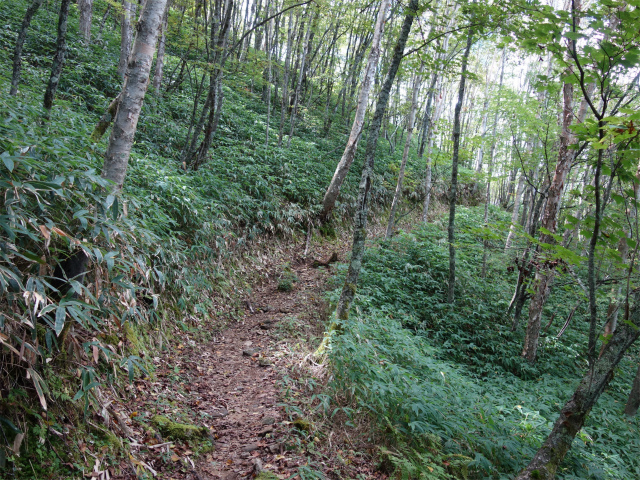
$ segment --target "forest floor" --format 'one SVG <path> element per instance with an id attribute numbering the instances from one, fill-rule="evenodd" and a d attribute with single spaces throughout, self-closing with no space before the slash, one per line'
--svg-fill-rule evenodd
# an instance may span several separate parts
<path id="1" fill-rule="evenodd" d="M 186 335 L 153 360 L 156 370 L 155 379 L 140 380 L 131 386 L 133 401 L 118 408 L 128 414 L 132 455 L 128 464 L 121 463 L 122 471 L 137 470 L 137 477 L 189 480 L 228 479 L 253 479 L 263 470 L 276 476 L 263 473 L 261 478 L 381 478 L 373 470 L 366 445 L 353 443 L 339 420 L 323 421 L 322 431 L 308 415 L 311 409 L 313 391 L 320 391 L 326 378 L 326 367 L 313 362 L 312 353 L 322 339 L 328 307 L 322 295 L 328 289 L 326 282 L 334 272 L 334 266 L 314 268 L 313 259 L 328 260 L 334 252 L 344 262 L 347 241 L 314 243 L 304 257 L 304 243 L 279 254 L 278 260 L 287 264 L 286 274 L 272 272 L 264 284 L 254 286 L 241 320 L 205 340 Z M 214 446 L 209 452 L 201 448 L 202 441 L 175 441 L 162 437 L 149 428 L 155 415 L 163 415 L 171 420 L 208 427 L 208 438 Z M 293 279 L 291 291 L 283 291 L 282 279 Z M 137 478 L 124 475 L 120 479 Z"/>

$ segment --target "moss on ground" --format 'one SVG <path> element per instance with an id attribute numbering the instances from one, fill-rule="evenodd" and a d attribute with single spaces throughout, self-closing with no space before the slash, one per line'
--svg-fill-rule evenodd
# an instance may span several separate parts
<path id="1" fill-rule="evenodd" d="M 157 415 L 152 418 L 152 423 L 164 437 L 170 438 L 176 440 L 186 440 L 201 439 L 206 440 L 209 436 L 209 430 L 205 427 L 201 427 L 194 425 L 175 422 L 170 420 L 167 416 Z"/>

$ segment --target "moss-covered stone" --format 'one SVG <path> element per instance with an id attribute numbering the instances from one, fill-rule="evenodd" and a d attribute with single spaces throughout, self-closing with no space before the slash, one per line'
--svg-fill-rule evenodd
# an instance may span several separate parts
<path id="1" fill-rule="evenodd" d="M 305 419 L 300 417 L 293 421 L 293 426 L 299 430 L 304 432 L 309 433 L 313 430 L 313 424 L 309 421 Z"/>
<path id="2" fill-rule="evenodd" d="M 255 478 L 255 480 L 279 480 L 278 476 L 272 472 L 266 470 L 262 470 Z"/>
<path id="3" fill-rule="evenodd" d="M 180 423 L 172 421 L 165 416 L 157 415 L 152 418 L 152 423 L 164 437 L 170 438 L 176 440 L 208 439 L 209 431 L 206 427 L 201 427 L 194 425 Z"/>

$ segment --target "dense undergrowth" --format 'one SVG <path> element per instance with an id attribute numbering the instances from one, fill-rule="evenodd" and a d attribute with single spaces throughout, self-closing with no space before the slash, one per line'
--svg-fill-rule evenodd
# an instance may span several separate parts
<path id="1" fill-rule="evenodd" d="M 129 381 L 135 375 L 154 374 L 146 359 L 161 331 L 210 331 L 234 316 L 233 305 L 240 300 L 251 274 L 233 267 L 249 261 L 254 249 L 272 237 L 293 238 L 305 235 L 344 146 L 347 123 L 337 115 L 331 130 L 325 133 L 321 109 L 311 105 L 288 148 L 278 148 L 273 124 L 269 145 L 264 145 L 266 109 L 254 87 L 263 81 L 260 67 L 236 65 L 225 83 L 225 107 L 209 159 L 196 171 L 185 170 L 179 159 L 186 138 L 194 91 L 188 81 L 159 98 L 147 94 L 123 192 L 113 196 L 100 174 L 107 136 L 95 146 L 88 140 L 94 124 L 121 86 L 116 71 L 120 36 L 109 25 L 94 34 L 95 41 L 86 47 L 79 38 L 75 7 L 71 13 L 68 54 L 51 119 L 44 123 L 41 101 L 55 47 L 56 2 L 46 2 L 31 24 L 24 51 L 22 80 L 17 97 L 0 96 L 0 184 L 3 190 L 0 238 L 1 255 L 0 266 L 2 369 L 0 373 L 0 461 L 14 477 L 69 478 L 89 468 L 70 444 L 80 438 L 108 451 L 114 462 L 123 446 L 106 427 L 83 423 L 91 411 L 103 412 L 105 388 Z M 27 1 L 0 3 L 0 90 L 8 93 L 12 50 Z M 400 152 L 380 148 L 372 199 L 378 207 L 388 200 Z M 86 277 L 73 279 L 67 292 L 55 266 L 82 251 L 89 261 Z M 352 173 L 345 182 L 336 217 L 347 218 L 355 198 L 358 176 Z M 180 61 L 169 37 L 166 71 L 174 71 Z M 106 4 L 99 3 L 93 15 L 103 15 Z M 411 181 L 417 166 L 409 165 L 408 185 Z M 16 437 L 25 434 L 23 442 L 13 451 Z M 361 155 L 352 170 L 358 172 Z"/>
<path id="2" fill-rule="evenodd" d="M 445 226 L 433 223 L 387 241 L 381 241 L 366 253 L 354 315 L 334 341 L 332 352 L 332 394 L 357 414 L 369 414 L 377 426 L 379 438 L 393 448 L 384 453 L 386 467 L 403 478 L 511 478 L 530 459 L 548 433 L 562 404 L 569 398 L 586 369 L 584 305 L 560 338 L 556 338 L 574 301 L 577 287 L 561 277 L 557 282 L 567 287 L 557 288 L 547 308 L 547 315 L 554 311 L 558 319 L 543 336 L 539 360 L 533 367 L 520 358 L 524 331 L 511 332 L 511 320 L 505 317 L 516 276 L 506 270 L 511 261 L 497 242 L 493 247 L 486 280 L 480 281 L 483 243 L 481 224 L 483 208 L 461 208 L 456 217 L 459 227 L 457 242 L 460 279 L 455 306 L 446 303 L 446 280 L 448 272 L 448 249 Z M 640 477 L 638 421 L 622 415 L 637 349 L 624 360 L 619 373 L 591 413 L 589 421 L 581 431 L 557 476 L 564 479 L 631 479 Z M 492 213 L 494 230 L 503 229 L 508 215 L 496 209 Z M 334 301 L 339 293 L 338 289 L 330 295 Z"/>

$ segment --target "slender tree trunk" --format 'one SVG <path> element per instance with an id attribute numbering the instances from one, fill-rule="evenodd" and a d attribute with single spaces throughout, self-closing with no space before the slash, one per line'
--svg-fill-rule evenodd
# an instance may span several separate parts
<path id="1" fill-rule="evenodd" d="M 290 118 L 290 132 L 287 141 L 287 148 L 290 148 L 291 141 L 295 127 L 295 121 L 298 115 L 298 108 L 300 101 L 301 93 L 301 89 L 306 68 L 308 63 L 307 58 L 309 53 L 310 37 L 319 14 L 317 10 L 314 13 L 314 18 L 309 22 L 301 50 L 301 54 L 299 62 L 300 65 L 298 75 L 294 96 L 294 100 Z"/>
<path id="2" fill-rule="evenodd" d="M 115 119 L 106 153 L 102 176 L 114 182 L 117 190 L 121 189 L 124 181 L 138 120 L 147 88 L 156 44 L 167 0 L 146 0 L 138 26 L 138 33 L 134 44 L 121 95 L 121 99 Z"/>
<path id="3" fill-rule="evenodd" d="M 491 145 L 489 158 L 489 162 L 487 170 L 487 183 L 485 197 L 485 203 L 483 224 L 486 228 L 488 225 L 488 218 L 489 206 L 491 199 L 491 183 L 497 139 L 496 140 L 497 131 L 498 115 L 501 103 L 501 98 L 504 75 L 504 68 L 506 56 L 506 48 L 503 47 L 501 65 L 501 69 L 498 88 L 498 96 L 493 120 Z M 486 277 L 488 246 L 486 239 L 483 243 L 483 255 L 481 275 L 482 279 Z M 480 157 L 480 162 L 482 162 L 482 157 Z"/>
<path id="4" fill-rule="evenodd" d="M 268 65 L 267 88 L 267 112 L 265 136 L 265 147 L 268 147 L 271 109 L 271 95 L 272 73 L 272 51 L 273 47 L 271 43 L 271 30 L 273 22 L 268 22 L 265 37 L 265 48 L 268 53 L 267 57 Z M 266 5 L 267 10 L 266 17 L 270 16 L 269 4 Z"/>
<path id="5" fill-rule="evenodd" d="M 395 228 L 395 218 L 402 191 L 403 182 L 405 170 L 410 148 L 413 133 L 418 100 L 418 93 L 420 89 L 423 65 L 422 64 L 419 71 L 416 75 L 414 81 L 411 108 L 407 124 L 407 134 L 396 187 L 393 199 L 388 223 L 385 238 L 390 239 Z"/>
<path id="6" fill-rule="evenodd" d="M 383 85 L 379 94 L 374 115 L 372 119 L 368 137 L 362 176 L 360 181 L 357 208 L 354 224 L 354 232 L 352 254 L 346 278 L 337 307 L 336 315 L 339 320 L 347 320 L 351 304 L 354 298 L 365 249 L 368 203 L 372 179 L 375 154 L 381 126 L 388 104 L 390 92 L 402 59 L 407 39 L 419 5 L 419 0 L 410 0 L 408 11 L 403 23 L 401 31 L 394 49 L 392 60 Z"/>
<path id="7" fill-rule="evenodd" d="M 162 82 L 166 44 L 166 36 L 168 25 L 168 19 L 170 4 L 170 0 L 169 0 L 163 17 L 163 21 L 161 26 L 162 32 L 158 45 L 155 70 L 153 81 L 153 86 L 156 96 L 160 96 Z"/>
<path id="8" fill-rule="evenodd" d="M 620 325 L 607 345 L 603 354 L 595 363 L 590 371 L 582 380 L 569 401 L 565 404 L 548 437 L 527 467 L 519 473 L 515 480 L 550 480 L 554 478 L 557 469 L 567 454 L 576 435 L 582 427 L 587 416 L 613 377 L 615 368 L 631 345 L 635 342 L 640 335 L 640 298 L 636 294 L 635 303 L 630 318 L 630 322 Z"/>
<path id="9" fill-rule="evenodd" d="M 62 0 L 60 6 L 57 34 L 56 51 L 53 62 L 50 77 L 44 97 L 44 106 L 47 111 L 51 110 L 62 71 L 65 59 L 67 47 L 66 40 L 70 0 Z"/>
<path id="10" fill-rule="evenodd" d="M 571 134 L 570 128 L 573 118 L 573 98 L 574 86 L 570 83 L 563 83 L 563 94 L 562 131 L 560 137 L 558 156 L 554 177 L 549 189 L 546 207 L 540 224 L 543 229 L 539 239 L 540 244 L 551 244 L 555 242 L 553 235 L 556 231 L 559 207 L 566 177 L 573 161 L 573 154 L 569 149 Z M 534 291 L 529 308 L 529 319 L 522 354 L 530 363 L 534 363 L 536 359 L 541 323 L 542 310 L 549 294 L 554 272 L 550 267 L 542 266 L 536 272 L 534 281 L 532 286 Z M 580 10 L 579 0 L 576 8 Z M 569 58 L 572 53 L 568 52 Z"/>
<path id="11" fill-rule="evenodd" d="M 282 142 L 284 130 L 284 126 L 289 93 L 288 88 L 290 69 L 291 50 L 293 41 L 294 24 L 293 19 L 293 12 L 292 10 L 289 16 L 288 28 L 287 45 L 285 58 L 283 79 L 282 88 L 282 94 L 281 111 L 278 140 L 278 147 L 282 147 Z M 296 25 L 299 18 L 296 15 Z"/>
<path id="12" fill-rule="evenodd" d="M 92 11 L 92 4 L 93 0 L 78 0 L 78 8 L 80 13 L 79 18 L 79 29 L 84 39 L 85 43 L 90 43 L 91 37 Z"/>
<path id="13" fill-rule="evenodd" d="M 426 143 L 427 149 L 425 175 L 425 197 L 423 205 L 422 218 L 423 223 L 427 223 L 427 216 L 430 202 L 432 177 L 431 164 L 431 151 L 432 147 L 433 131 L 435 120 L 435 109 L 432 108 L 433 100 L 436 95 L 436 87 L 438 79 L 438 75 L 435 71 L 432 76 L 429 88 L 422 128 L 422 137 L 420 143 L 418 154 L 418 163 L 422 160 Z"/>
<path id="14" fill-rule="evenodd" d="M 373 82 L 380 54 L 380 46 L 384 24 L 385 15 L 388 8 L 389 0 L 382 0 L 380 6 L 377 19 L 375 26 L 371 49 L 368 60 L 359 96 L 355 117 L 347 143 L 341 159 L 337 166 L 330 184 L 324 196 L 321 217 L 327 219 L 333 209 L 340 190 L 341 185 L 346 177 L 355 155 L 364 124 L 364 119 L 368 102 L 370 90 Z"/>
<path id="15" fill-rule="evenodd" d="M 132 40 L 132 30 L 131 26 L 132 8 L 131 3 L 125 0 L 123 0 L 123 11 L 121 19 L 121 42 L 119 62 L 117 70 L 118 76 L 123 80 L 127 69 L 127 64 L 130 52 Z"/>
<path id="16" fill-rule="evenodd" d="M 456 267 L 455 248 L 455 217 L 457 190 L 459 152 L 461 128 L 461 111 L 464 99 L 468 58 L 473 41 L 473 28 L 470 28 L 468 34 L 466 48 L 462 57 L 461 76 L 458 93 L 458 98 L 454 112 L 453 143 L 451 185 L 449 195 L 449 217 L 448 232 L 449 254 L 449 271 L 447 301 L 449 303 L 453 303 L 455 299 L 455 271 Z"/>
<path id="17" fill-rule="evenodd" d="M 625 414 L 629 416 L 635 416 L 640 406 L 640 364 L 633 382 L 632 387 L 624 410 Z"/>
<path id="18" fill-rule="evenodd" d="M 516 230 L 516 226 L 518 218 L 518 214 L 523 194 L 525 179 L 524 173 L 520 175 L 516 192 L 512 214 L 510 229 L 506 240 L 505 247 L 505 253 L 508 253 L 514 238 Z"/>
<path id="19" fill-rule="evenodd" d="M 10 91 L 10 95 L 14 96 L 17 94 L 22 65 L 22 52 L 27 32 L 33 17 L 42 4 L 44 0 L 33 0 L 26 12 L 16 41 L 13 58 L 13 66 Z"/>

